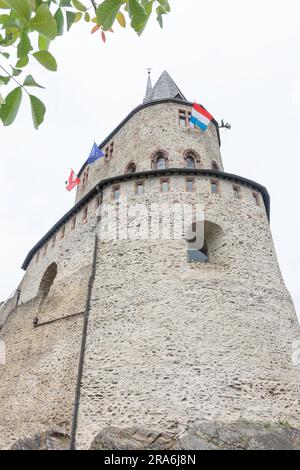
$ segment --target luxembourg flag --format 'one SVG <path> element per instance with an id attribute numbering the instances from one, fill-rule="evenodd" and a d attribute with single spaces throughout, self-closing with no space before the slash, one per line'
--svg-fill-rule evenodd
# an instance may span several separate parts
<path id="1" fill-rule="evenodd" d="M 190 121 L 193 124 L 197 126 L 202 130 L 205 132 L 209 124 L 213 118 L 213 116 L 200 105 L 196 103 L 194 103 L 192 110 Z"/>

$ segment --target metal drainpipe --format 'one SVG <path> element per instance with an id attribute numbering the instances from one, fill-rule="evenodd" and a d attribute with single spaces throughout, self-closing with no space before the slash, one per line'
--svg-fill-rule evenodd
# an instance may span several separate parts
<path id="1" fill-rule="evenodd" d="M 101 216 L 97 214 L 96 223 L 96 231 L 94 241 L 93 257 L 92 262 L 92 266 L 88 284 L 87 296 L 86 301 L 84 316 L 81 344 L 78 368 L 77 380 L 75 392 L 75 398 L 73 407 L 72 420 L 71 433 L 70 450 L 76 450 L 76 437 L 78 418 L 81 390 L 81 384 L 83 372 L 84 363 L 84 359 L 86 347 L 88 324 L 92 289 L 95 277 L 96 271 L 96 266 L 98 243 L 97 229 L 101 218 Z M 100 205 L 102 202 L 102 189 L 99 193 L 99 188 L 97 188 L 97 196 L 100 196 Z M 100 210 L 98 206 L 97 211 Z"/>

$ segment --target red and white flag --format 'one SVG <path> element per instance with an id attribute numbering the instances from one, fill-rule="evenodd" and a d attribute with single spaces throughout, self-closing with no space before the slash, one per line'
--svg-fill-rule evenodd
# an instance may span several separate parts
<path id="1" fill-rule="evenodd" d="M 71 168 L 71 172 L 70 175 L 68 179 L 68 181 L 66 181 L 66 188 L 69 192 L 70 191 L 80 183 L 80 179 Z"/>

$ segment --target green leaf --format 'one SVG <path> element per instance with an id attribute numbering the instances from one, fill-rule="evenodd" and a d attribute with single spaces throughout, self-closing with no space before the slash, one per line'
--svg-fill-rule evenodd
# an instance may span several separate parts
<path id="1" fill-rule="evenodd" d="M 9 46 L 13 44 L 19 38 L 20 34 L 20 32 L 18 28 L 14 27 L 8 27 L 10 28 L 6 28 L 5 33 L 6 31 L 6 35 L 4 40 L 5 46 Z"/>
<path id="2" fill-rule="evenodd" d="M 158 4 L 159 3 L 161 8 L 165 13 L 170 12 L 170 8 L 169 1 L 167 0 L 157 0 Z"/>
<path id="3" fill-rule="evenodd" d="M 8 94 L 5 100 L 5 104 L 2 105 L 0 109 L 0 117 L 2 121 L 4 126 L 7 126 L 13 123 L 15 119 L 19 109 L 21 103 L 22 97 L 22 91 L 21 87 L 17 87 Z"/>
<path id="4" fill-rule="evenodd" d="M 39 35 L 38 42 L 39 51 L 40 50 L 48 50 L 50 42 L 48 39 L 43 36 Z"/>
<path id="5" fill-rule="evenodd" d="M 28 65 L 29 61 L 29 57 L 28 56 L 24 56 L 18 60 L 16 64 L 16 67 L 21 68 L 22 68 Z"/>
<path id="6" fill-rule="evenodd" d="M 29 95 L 30 97 L 31 109 L 34 126 L 37 130 L 39 126 L 44 120 L 44 117 L 46 110 L 45 106 L 42 101 L 33 95 Z"/>
<path id="7" fill-rule="evenodd" d="M 106 0 L 98 6 L 96 14 L 97 18 L 97 23 L 102 26 L 103 30 L 107 31 L 111 28 L 115 20 L 121 6 L 123 2 L 122 0 Z"/>
<path id="8" fill-rule="evenodd" d="M 71 1 L 69 0 L 60 0 L 60 6 L 63 7 L 71 7 L 72 5 L 71 6 Z"/>
<path id="9" fill-rule="evenodd" d="M 58 9 L 55 14 L 54 17 L 56 21 L 57 27 L 57 34 L 58 36 L 63 35 L 64 29 L 64 18 L 63 13 L 61 8 L 58 8 Z"/>
<path id="10" fill-rule="evenodd" d="M 86 22 L 90 22 L 90 16 L 88 12 L 86 12 L 84 16 L 84 18 Z"/>
<path id="11" fill-rule="evenodd" d="M 0 76 L 0 85 L 2 84 L 7 85 L 10 80 L 11 77 L 7 76 L 9 77 L 4 76 Z"/>
<path id="12" fill-rule="evenodd" d="M 39 51 L 33 54 L 37 61 L 47 69 L 51 71 L 56 71 L 57 69 L 57 64 L 56 60 L 53 56 L 49 51 L 43 50 L 44 51 Z"/>
<path id="13" fill-rule="evenodd" d="M 43 36 L 52 41 L 57 35 L 57 26 L 55 18 L 52 15 L 50 11 L 48 6 L 44 3 L 39 7 L 35 16 L 29 23 L 30 28 L 38 32 Z"/>
<path id="14" fill-rule="evenodd" d="M 0 52 L 7 60 L 10 56 L 10 54 L 5 52 Z"/>
<path id="15" fill-rule="evenodd" d="M 10 8 L 17 13 L 17 14 L 23 22 L 27 23 L 29 20 L 31 16 L 31 8 L 30 4 L 28 0 L 5 0 L 4 3 Z"/>
<path id="16" fill-rule="evenodd" d="M 19 76 L 22 72 L 22 70 L 17 69 L 11 66 L 12 72 L 12 76 Z"/>
<path id="17" fill-rule="evenodd" d="M 73 23 L 74 23 L 80 20 L 82 16 L 82 13 L 79 12 L 75 13 L 70 11 L 66 11 L 67 25 L 67 31 L 69 31 Z"/>
<path id="18" fill-rule="evenodd" d="M 0 24 L 4 25 L 5 26 L 7 25 L 10 19 L 10 16 L 6 14 L 2 14 L 1 16 L 0 14 Z"/>
<path id="19" fill-rule="evenodd" d="M 126 26 L 126 20 L 124 15 L 120 10 L 117 14 L 117 20 L 121 27 L 125 28 Z"/>
<path id="20" fill-rule="evenodd" d="M 86 12 L 87 10 L 87 8 L 78 0 L 72 0 L 72 2 L 75 8 L 80 11 L 82 12 Z"/>
<path id="21" fill-rule="evenodd" d="M 21 35 L 20 40 L 17 47 L 17 57 L 20 58 L 28 55 L 28 54 L 32 48 L 31 43 L 29 37 L 27 33 L 23 32 Z"/>
<path id="22" fill-rule="evenodd" d="M 43 88 L 44 90 L 44 87 L 38 84 L 34 79 L 32 75 L 28 75 L 25 79 L 23 83 L 23 86 L 27 86 Z"/>
<path id="23" fill-rule="evenodd" d="M 7 9 L 9 8 L 6 3 L 5 0 L 0 0 L 0 8 L 3 9 Z"/>
<path id="24" fill-rule="evenodd" d="M 151 12 L 150 10 L 146 11 L 146 9 L 136 0 L 128 0 L 128 8 L 129 16 L 131 20 L 131 27 L 136 31 L 138 35 L 141 35 L 146 25 L 149 18 Z"/>

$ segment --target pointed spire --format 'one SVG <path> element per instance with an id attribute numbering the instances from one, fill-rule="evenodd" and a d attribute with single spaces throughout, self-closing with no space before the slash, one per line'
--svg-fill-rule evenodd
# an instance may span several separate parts
<path id="1" fill-rule="evenodd" d="M 151 75 L 151 70 L 152 69 L 148 68 L 148 77 L 146 90 L 146 94 L 144 100 L 144 102 L 148 101 L 150 96 L 152 92 L 152 88 Z"/>
<path id="2" fill-rule="evenodd" d="M 166 70 L 161 75 L 154 87 L 151 86 L 151 90 L 152 91 L 148 92 L 148 85 L 147 88 L 147 93 L 144 102 L 147 102 L 155 100 L 166 99 L 170 98 L 171 99 L 177 99 L 187 101 L 186 99 L 175 83 L 170 76 Z M 150 83 L 151 85 L 151 78 Z"/>

